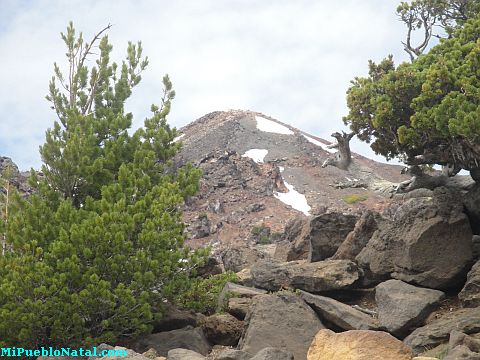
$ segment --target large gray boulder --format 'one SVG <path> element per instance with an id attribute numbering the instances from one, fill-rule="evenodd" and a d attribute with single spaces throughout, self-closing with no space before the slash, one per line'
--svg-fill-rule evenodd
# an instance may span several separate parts
<path id="1" fill-rule="evenodd" d="M 217 312 L 226 311 L 240 320 L 244 319 L 252 302 L 252 298 L 257 295 L 266 294 L 267 290 L 253 288 L 227 282 L 219 295 L 218 301 Z"/>
<path id="2" fill-rule="evenodd" d="M 277 291 L 283 288 L 288 288 L 299 289 L 314 293 L 319 292 L 349 288 L 360 278 L 360 274 L 357 265 L 351 261 L 347 260 L 326 260 L 313 263 L 307 263 L 298 261 L 282 263 L 272 262 L 262 262 L 255 265 L 251 268 L 252 281 L 254 286 L 271 291 Z"/>
<path id="3" fill-rule="evenodd" d="M 310 244 L 307 239 L 308 229 L 308 220 L 303 216 L 298 216 L 287 222 L 283 236 L 282 235 L 283 244 L 278 244 L 275 254 L 275 258 L 281 259 L 287 261 L 304 260 L 308 258 Z"/>
<path id="4" fill-rule="evenodd" d="M 476 235 L 480 234 L 480 185 L 476 184 L 464 197 L 464 201 L 465 209 L 470 219 L 473 231 Z"/>
<path id="5" fill-rule="evenodd" d="M 450 337 L 448 345 L 449 350 L 447 355 L 443 360 L 459 360 L 463 359 L 474 360 L 480 360 L 480 340 L 476 339 L 461 332 L 456 330 L 454 330 L 450 333 Z"/>
<path id="6" fill-rule="evenodd" d="M 443 292 L 436 290 L 416 287 L 398 280 L 389 280 L 380 284 L 376 288 L 376 292 L 375 296 L 378 309 L 378 318 L 380 325 L 384 327 L 391 333 L 400 338 L 402 338 L 409 334 L 411 328 L 420 325 L 424 321 L 434 308 L 445 296 Z"/>
<path id="7" fill-rule="evenodd" d="M 315 310 L 322 320 L 325 320 L 335 325 L 344 330 L 373 330 L 378 329 L 378 323 L 370 316 L 336 300 L 327 297 L 311 294 L 307 292 L 301 291 L 300 295 L 303 300 Z"/>
<path id="8" fill-rule="evenodd" d="M 330 259 L 342 259 L 355 260 L 355 258 L 366 245 L 374 233 L 378 228 L 382 220 L 381 216 L 377 213 L 369 210 L 364 212 L 360 218 L 356 223 L 354 228 L 347 236 L 336 252 Z"/>
<path id="9" fill-rule="evenodd" d="M 155 321 L 153 325 L 153 333 L 155 333 L 174 330 L 183 328 L 187 326 L 197 327 L 197 326 L 204 316 L 189 310 L 182 310 L 177 308 L 172 305 L 168 304 L 161 304 L 165 307 L 163 315 L 161 319 Z"/>
<path id="10" fill-rule="evenodd" d="M 479 353 L 475 353 L 468 348 L 467 346 L 463 345 L 459 345 L 452 349 L 448 352 L 446 357 L 443 358 L 443 360 L 480 360 L 480 355 Z"/>
<path id="11" fill-rule="evenodd" d="M 393 219 L 385 222 L 381 228 L 375 232 L 365 248 L 359 254 L 356 258 L 360 266 L 364 268 L 369 276 L 378 280 L 385 280 L 390 277 L 421 286 L 437 289 L 445 289 L 457 286 L 461 283 L 467 267 L 472 258 L 472 234 L 468 218 L 463 212 L 463 206 L 460 193 L 444 188 L 436 188 L 433 198 L 425 198 L 411 199 L 397 209 Z"/>
<path id="12" fill-rule="evenodd" d="M 194 351 L 203 355 L 207 355 L 211 348 L 211 346 L 208 342 L 203 332 L 200 328 L 194 328 L 191 326 L 187 326 L 187 327 L 180 329 L 148 335 L 137 341 L 134 348 L 141 352 L 143 352 L 151 348 L 155 349 L 159 355 L 166 356 L 169 350 L 180 348 Z"/>
<path id="13" fill-rule="evenodd" d="M 480 307 L 475 308 L 468 308 L 456 310 L 441 317 L 422 327 L 418 328 L 407 337 L 404 339 L 404 343 L 412 348 L 414 354 L 418 354 L 428 349 L 436 346 L 449 340 L 450 334 L 453 330 L 457 330 L 466 334 L 471 334 L 480 332 Z"/>
<path id="14" fill-rule="evenodd" d="M 307 225 L 307 229 L 305 238 L 310 245 L 309 257 L 308 258 L 310 262 L 314 262 L 323 260 L 333 256 L 339 247 L 344 241 L 346 237 L 354 228 L 358 218 L 353 215 L 348 215 L 336 212 L 331 212 L 320 215 L 311 219 Z"/>
<path id="15" fill-rule="evenodd" d="M 254 354 L 265 348 L 272 347 L 287 351 L 293 353 L 295 359 L 306 359 L 306 355 L 309 347 L 316 333 L 324 327 L 312 309 L 301 299 L 297 296 L 293 295 L 260 295 L 254 298 L 253 305 L 246 319 L 247 327 L 238 346 L 239 350 L 245 351 Z"/>
<path id="16" fill-rule="evenodd" d="M 222 250 L 221 257 L 225 270 L 229 271 L 238 272 L 244 269 L 249 267 L 259 261 L 266 259 L 267 255 L 255 248 L 235 246 Z"/>
<path id="17" fill-rule="evenodd" d="M 167 360 L 206 360 L 205 356 L 191 350 L 190 350 L 180 348 L 169 350 L 167 356 Z"/>
<path id="18" fill-rule="evenodd" d="M 223 351 L 215 357 L 215 360 L 251 360 L 252 356 L 254 356 L 249 353 L 244 351 L 232 349 L 226 349 Z"/>
<path id="19" fill-rule="evenodd" d="M 480 260 L 475 263 L 475 264 L 470 271 L 467 276 L 467 280 L 463 288 L 458 296 L 464 306 L 473 307 L 480 306 Z"/>

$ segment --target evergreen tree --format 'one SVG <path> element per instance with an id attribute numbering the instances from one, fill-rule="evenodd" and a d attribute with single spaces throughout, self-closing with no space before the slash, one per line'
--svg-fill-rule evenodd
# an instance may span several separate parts
<path id="1" fill-rule="evenodd" d="M 369 77 L 355 79 L 347 93 L 347 104 L 350 110 L 344 120 L 362 141 L 372 142 L 371 148 L 378 154 L 382 154 L 388 158 L 398 157 L 410 165 L 435 164 L 449 166 L 453 175 L 461 169 L 469 170 L 475 181 L 480 181 L 480 74 L 479 66 L 480 44 L 478 40 L 480 36 L 480 18 L 477 16 L 455 30 L 448 39 L 444 39 L 427 53 L 419 57 L 411 63 L 404 63 L 396 68 L 391 56 L 377 64 L 369 62 Z"/>
<path id="2" fill-rule="evenodd" d="M 174 142 L 175 130 L 170 128 L 166 120 L 174 94 L 168 75 L 163 78 L 164 92 L 160 106 L 152 105 L 152 116 L 146 119 L 143 127 L 129 135 L 133 115 L 124 111 L 124 103 L 141 79 L 140 74 L 149 62 L 142 58 L 141 44 L 128 44 L 127 57 L 120 67 L 110 62 L 109 55 L 112 49 L 106 36 L 101 37 L 108 27 L 96 35 L 90 43 L 84 43 L 82 34 L 77 35 L 71 22 L 62 38 L 67 45 L 68 75 L 64 76 L 56 63 L 48 98 L 59 119 L 46 134 L 46 142 L 40 149 L 43 162 L 41 177 L 32 171 L 31 182 L 36 188 L 36 193 L 25 200 L 17 196 L 11 205 L 7 224 L 3 221 L 5 235 L 11 250 L 0 259 L 0 345 L 29 347 L 86 345 L 123 338 L 131 338 L 151 330 L 152 319 L 156 316 L 156 307 L 191 280 L 192 270 L 203 261 L 206 251 L 192 251 L 184 246 L 184 226 L 181 221 L 181 206 L 185 198 L 197 191 L 200 172 L 189 165 L 179 169 L 173 167 L 170 160 L 181 145 Z M 93 56 L 92 49 L 98 41 L 100 52 L 94 66 L 89 70 L 86 60 Z"/>

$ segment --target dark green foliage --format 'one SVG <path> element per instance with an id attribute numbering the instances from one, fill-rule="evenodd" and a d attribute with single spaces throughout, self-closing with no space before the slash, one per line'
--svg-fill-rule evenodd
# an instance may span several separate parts
<path id="1" fill-rule="evenodd" d="M 108 62 L 111 47 L 106 36 L 100 40 L 100 54 L 93 69 L 88 69 L 82 59 L 90 56 L 90 48 L 99 35 L 89 44 L 84 44 L 81 35 L 77 38 L 71 23 L 64 38 L 71 69 L 67 80 L 55 64 L 56 79 L 65 85 L 66 92 L 62 92 L 52 79 L 49 98 L 60 119 L 47 131 L 46 142 L 41 148 L 44 178 L 40 178 L 32 172 L 31 183 L 35 185 L 37 192 L 26 200 L 16 197 L 10 208 L 8 225 L 2 222 L 10 249 L 0 260 L 0 345 L 29 347 L 50 346 L 77 346 L 134 337 L 150 330 L 153 314 L 152 307 L 171 295 L 171 289 L 182 289 L 191 282 L 191 270 L 204 261 L 206 251 L 191 251 L 183 246 L 184 238 L 180 207 L 186 197 L 197 191 L 200 171 L 189 166 L 174 171 L 169 161 L 181 145 L 173 142 L 175 131 L 168 126 L 166 120 L 174 94 L 168 75 L 163 78 L 165 90 L 160 106 L 152 106 L 152 116 L 145 120 L 144 126 L 131 134 L 126 131 L 131 127 L 132 115 L 124 112 L 124 103 L 140 80 L 140 73 L 147 65 L 146 59 L 141 59 L 141 45 L 128 45 L 127 58 L 117 75 L 117 64 Z"/>
<path id="2" fill-rule="evenodd" d="M 227 272 L 216 275 L 212 275 L 205 279 L 200 278 L 192 280 L 192 282 L 187 284 L 189 286 L 182 289 L 177 289 L 172 299 L 174 302 L 185 308 L 194 310 L 201 313 L 212 315 L 216 311 L 218 304 L 218 297 L 227 282 L 233 282 L 237 281 L 237 277 L 235 273 L 231 272 Z"/>
<path id="3" fill-rule="evenodd" d="M 350 112 L 343 120 L 363 141 L 372 142 L 371 148 L 378 154 L 384 155 L 387 159 L 398 157 L 410 165 L 431 164 L 449 165 L 457 170 L 464 169 L 475 171 L 479 168 L 480 150 L 480 44 L 480 17 L 468 21 L 452 33 L 451 38 L 443 40 L 426 54 L 421 56 L 410 64 L 404 63 L 395 67 L 391 56 L 377 64 L 370 62 L 369 76 L 365 78 L 356 78 L 347 93 L 347 102 Z"/>
<path id="4" fill-rule="evenodd" d="M 253 239 L 256 243 L 264 245 L 272 243 L 271 242 L 271 230 L 269 227 L 262 224 L 262 225 L 258 226 L 258 225 L 253 227 L 251 231 L 252 235 L 253 235 Z"/>

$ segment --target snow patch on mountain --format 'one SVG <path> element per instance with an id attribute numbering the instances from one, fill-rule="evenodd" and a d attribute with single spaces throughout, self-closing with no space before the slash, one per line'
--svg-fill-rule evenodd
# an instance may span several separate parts
<path id="1" fill-rule="evenodd" d="M 325 144 L 304 134 L 302 134 L 308 141 L 316 145 L 321 147 L 324 150 L 330 153 L 336 153 L 337 151 L 336 149 L 332 149 L 328 147 L 329 146 Z"/>
<path id="2" fill-rule="evenodd" d="M 257 129 L 261 131 L 280 134 L 288 135 L 292 135 L 295 133 L 289 129 L 285 126 L 282 125 L 278 123 L 259 116 L 255 116 L 255 117 L 257 124 Z"/>
<path id="3" fill-rule="evenodd" d="M 244 157 L 248 157 L 250 158 L 257 163 L 263 163 L 264 161 L 265 156 L 268 154 L 268 150 L 264 149 L 252 149 L 247 151 L 241 156 Z"/>
<path id="4" fill-rule="evenodd" d="M 177 142 L 182 139 L 185 135 L 186 134 L 182 134 L 178 136 L 173 139 L 174 144 L 176 142 Z"/>
<path id="5" fill-rule="evenodd" d="M 305 196 L 294 189 L 294 187 L 283 179 L 284 184 L 289 191 L 285 193 L 275 192 L 273 196 L 285 204 L 290 206 L 294 209 L 303 213 L 307 216 L 310 216 L 311 207 L 309 206 Z M 281 173 L 284 171 L 284 167 L 279 167 Z"/>

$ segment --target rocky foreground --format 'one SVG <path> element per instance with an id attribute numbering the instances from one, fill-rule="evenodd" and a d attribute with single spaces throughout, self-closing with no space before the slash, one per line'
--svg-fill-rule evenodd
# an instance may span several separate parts
<path id="1" fill-rule="evenodd" d="M 189 360 L 211 359 L 222 360 L 373 360 L 480 359 L 480 285 L 479 236 L 471 231 L 480 219 L 480 200 L 480 187 L 466 193 L 444 188 L 417 192 L 382 214 L 369 211 L 354 219 L 341 214 L 330 213 L 312 217 L 288 243 L 280 241 L 277 245 L 283 249 L 279 254 L 237 263 L 249 265 L 239 271 L 240 284 L 228 283 L 220 295 L 216 314 L 208 316 L 171 308 L 163 319 L 155 325 L 155 332 L 132 344 L 128 359 L 144 360 L 148 359 Z M 342 243 L 329 232 L 336 228 L 340 230 L 337 234 L 346 234 Z M 229 267 L 229 262 L 210 267 L 210 271 L 218 271 L 219 265 Z M 297 258 L 291 261 L 285 259 L 292 254 Z M 238 253 L 239 261 L 244 254 Z"/>

